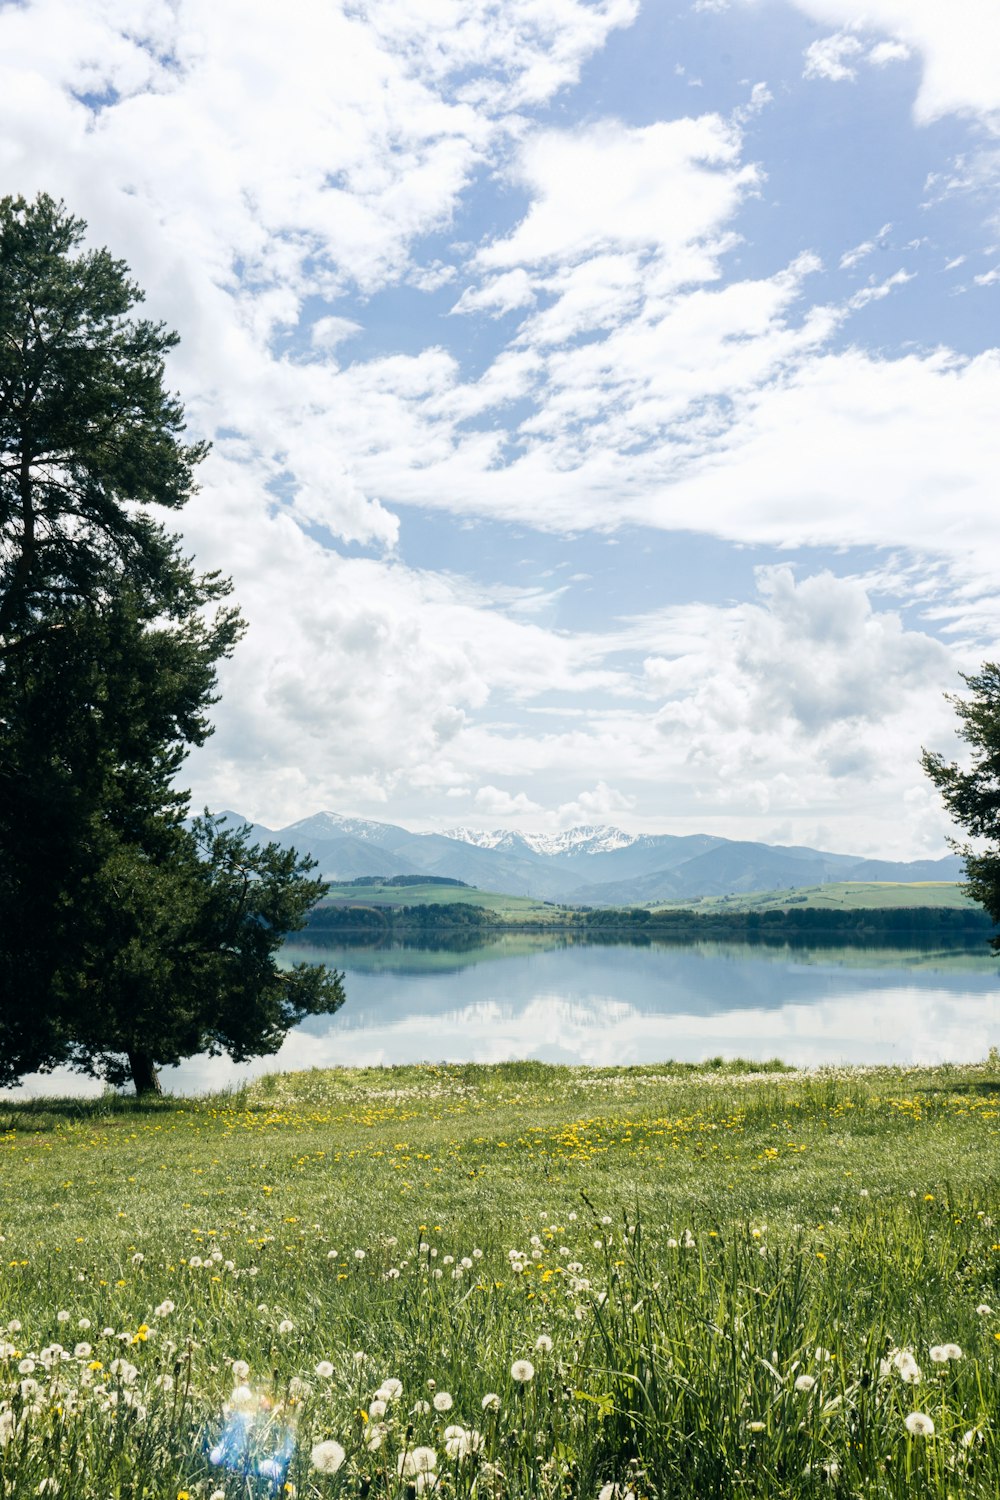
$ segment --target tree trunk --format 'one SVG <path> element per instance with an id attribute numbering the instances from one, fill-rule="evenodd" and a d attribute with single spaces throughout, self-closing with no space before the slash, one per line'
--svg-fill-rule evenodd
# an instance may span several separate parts
<path id="1" fill-rule="evenodd" d="M 127 1054 L 128 1060 L 134 1083 L 137 1097 L 152 1095 L 158 1096 L 163 1093 L 152 1056 L 145 1052 L 130 1049 Z"/>

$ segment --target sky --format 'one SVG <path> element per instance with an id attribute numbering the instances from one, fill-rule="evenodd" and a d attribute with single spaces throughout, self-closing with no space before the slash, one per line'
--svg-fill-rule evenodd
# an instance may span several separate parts
<path id="1" fill-rule="evenodd" d="M 191 435 L 213 440 L 198 494 L 180 518 L 186 549 L 232 576 L 249 633 L 221 674 L 215 736 L 184 767 L 195 807 L 231 808 L 274 828 L 324 809 L 439 831 L 459 826 L 552 831 L 580 823 L 612 823 L 633 832 L 710 833 L 906 859 L 943 854 L 950 825 L 919 765 L 920 745 L 960 756 L 948 694 L 1000 647 L 1000 8 L 988 0 L 442 0 L 0 0 L 0 193 L 60 196 L 145 287 L 147 312 L 181 334 L 166 376 L 185 402 Z"/>

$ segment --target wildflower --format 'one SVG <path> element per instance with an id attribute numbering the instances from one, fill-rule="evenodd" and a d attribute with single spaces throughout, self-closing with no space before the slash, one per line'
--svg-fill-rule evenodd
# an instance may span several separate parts
<path id="1" fill-rule="evenodd" d="M 442 1413 L 451 1409 L 453 1405 L 453 1398 L 447 1391 L 438 1391 L 433 1398 L 433 1405 L 435 1410 Z"/>
<path id="2" fill-rule="evenodd" d="M 293 1376 L 289 1382 L 289 1395 L 296 1400 L 303 1400 L 309 1396 L 312 1392 L 312 1386 L 305 1380 L 297 1376 Z"/>
<path id="3" fill-rule="evenodd" d="M 142 1252 L 137 1252 L 132 1255 L 131 1260 L 132 1265 L 137 1267 L 143 1264 L 145 1257 Z"/>
<path id="4" fill-rule="evenodd" d="M 254 1410 L 258 1404 L 256 1398 L 250 1387 L 244 1384 L 235 1387 L 229 1399 L 229 1405 L 232 1410 L 246 1412 Z"/>
<path id="5" fill-rule="evenodd" d="M 511 1378 L 518 1383 L 525 1384 L 533 1379 L 535 1372 L 533 1364 L 527 1359 L 514 1361 L 511 1367 Z"/>
<path id="6" fill-rule="evenodd" d="M 92 1325 L 90 1319 L 84 1317 L 79 1320 L 77 1325 L 79 1329 L 85 1331 L 89 1330 Z M 173 1304 L 170 1304 L 170 1309 L 173 1310 Z"/>
<path id="7" fill-rule="evenodd" d="M 403 1389 L 402 1382 L 396 1378 L 392 1377 L 383 1381 L 376 1395 L 385 1400 L 392 1400 L 397 1399 L 401 1396 Z"/>
<path id="8" fill-rule="evenodd" d="M 992 1307 L 985 1303 L 981 1303 L 976 1308 L 976 1313 L 981 1317 L 990 1317 L 993 1313 Z"/>
<path id="9" fill-rule="evenodd" d="M 92 1353 L 92 1347 L 89 1343 L 81 1342 L 75 1345 L 73 1352 L 75 1357 L 81 1359 L 89 1359 Z"/>
<path id="10" fill-rule="evenodd" d="M 553 1345 L 552 1338 L 546 1334 L 542 1334 L 536 1339 L 535 1346 L 536 1351 L 543 1353 L 551 1352 Z"/>
<path id="11" fill-rule="evenodd" d="M 278 1325 L 278 1333 L 283 1335 L 292 1332 L 294 1329 L 294 1324 L 291 1320 L 286 1318 L 281 1321 Z"/>
<path id="12" fill-rule="evenodd" d="M 359 1366 L 363 1365 L 367 1359 L 367 1355 L 362 1351 L 356 1351 L 353 1355 L 354 1363 Z"/>
<path id="13" fill-rule="evenodd" d="M 167 1298 L 154 1309 L 154 1316 L 158 1318 L 162 1318 L 170 1315 L 175 1309 L 175 1303 Z M 81 1327 L 83 1326 L 81 1321 Z"/>
<path id="14" fill-rule="evenodd" d="M 360 1262 L 366 1258 L 366 1253 L 363 1249 L 359 1248 L 354 1250 L 354 1258 Z"/>
<path id="15" fill-rule="evenodd" d="M 62 1323 L 68 1322 L 72 1315 L 66 1310 L 59 1310 L 56 1316 L 57 1322 Z"/>
<path id="16" fill-rule="evenodd" d="M 346 1455 L 344 1448 L 334 1440 L 327 1440 L 314 1445 L 311 1451 L 311 1460 L 313 1468 L 322 1473 L 334 1473 L 338 1471 L 344 1462 Z"/>
<path id="17" fill-rule="evenodd" d="M 23 1375 L 31 1375 L 36 1368 L 35 1361 L 29 1357 L 21 1359 L 18 1365 L 18 1372 Z"/>
<path id="18" fill-rule="evenodd" d="M 365 1433 L 365 1445 L 368 1450 L 374 1452 L 380 1448 L 386 1435 L 387 1429 L 384 1423 L 373 1423 Z"/>
<path id="19" fill-rule="evenodd" d="M 317 1376 L 324 1379 L 332 1378 L 334 1368 L 331 1362 L 327 1360 L 320 1360 L 315 1366 L 314 1371 Z"/>
<path id="20" fill-rule="evenodd" d="M 414 1404 L 412 1411 L 412 1415 L 426 1415 L 430 1413 L 431 1409 L 430 1403 L 423 1399 L 418 1399 Z"/>
<path id="21" fill-rule="evenodd" d="M 927 1414 L 917 1411 L 913 1411 L 905 1419 L 904 1424 L 908 1433 L 915 1437 L 929 1437 L 934 1435 L 935 1430 L 933 1421 Z"/>
<path id="22" fill-rule="evenodd" d="M 482 1399 L 481 1405 L 483 1410 L 487 1412 L 500 1410 L 501 1402 L 499 1394 L 491 1392 L 486 1394 Z"/>
<path id="23" fill-rule="evenodd" d="M 238 1384 L 246 1381 L 250 1373 L 250 1367 L 248 1363 L 241 1359 L 235 1359 L 232 1364 L 232 1371 L 234 1382 Z"/>
<path id="24" fill-rule="evenodd" d="M 636 1500 L 634 1491 L 621 1484 L 610 1482 L 603 1485 L 598 1494 L 598 1500 Z"/>
<path id="25" fill-rule="evenodd" d="M 794 1389 L 801 1392 L 810 1392 L 816 1384 L 815 1377 L 807 1374 L 802 1374 L 795 1378 Z"/>
<path id="26" fill-rule="evenodd" d="M 437 1467 L 437 1455 L 435 1450 L 428 1446 L 418 1446 L 400 1455 L 397 1466 L 399 1474 L 404 1477 L 411 1478 L 415 1476 L 433 1473 Z"/>

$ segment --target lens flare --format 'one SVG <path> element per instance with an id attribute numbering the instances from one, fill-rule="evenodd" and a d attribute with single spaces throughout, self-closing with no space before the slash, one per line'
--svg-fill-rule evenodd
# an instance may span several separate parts
<path id="1" fill-rule="evenodd" d="M 208 1450 L 210 1464 L 244 1476 L 265 1479 L 276 1490 L 284 1484 L 295 1449 L 295 1433 L 284 1407 L 272 1405 L 268 1397 L 243 1386 L 237 1388 L 223 1409 L 223 1426 L 218 1441 Z"/>

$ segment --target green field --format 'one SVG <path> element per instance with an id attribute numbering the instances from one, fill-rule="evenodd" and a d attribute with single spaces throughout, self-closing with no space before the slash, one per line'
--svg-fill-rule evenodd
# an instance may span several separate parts
<path id="1" fill-rule="evenodd" d="M 978 904 L 963 894 L 961 883 L 951 882 L 839 882 L 805 888 L 701 898 L 696 900 L 670 903 L 657 903 L 656 909 L 689 909 L 699 912 L 723 912 L 729 910 L 783 910 L 803 906 L 832 910 L 848 910 L 923 907 L 958 909 L 978 909 Z"/>
<path id="2" fill-rule="evenodd" d="M 139 1106 L 129 1101 L 0 1103 L 0 1493 L 14 1500 L 41 1495 L 189 1500 L 273 1494 L 500 1497 L 660 1497 L 989 1497 L 1000 1494 L 1000 1059 L 973 1068 L 802 1072 L 735 1064 L 590 1070 L 527 1064 L 354 1070 L 268 1076 L 238 1095 Z M 254 1466 L 277 1454 L 274 1485 Z"/>
<path id="3" fill-rule="evenodd" d="M 533 898 L 483 891 L 475 887 L 431 884 L 402 886 L 389 884 L 374 884 L 361 887 L 330 883 L 323 905 L 381 905 L 393 907 L 460 903 L 484 908 L 506 918 L 527 919 L 534 923 L 549 923 L 562 919 L 573 909 L 539 901 Z"/>

